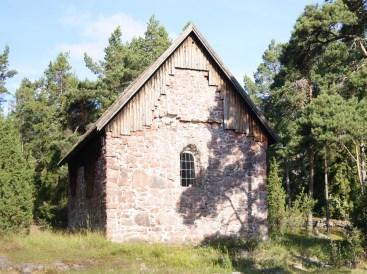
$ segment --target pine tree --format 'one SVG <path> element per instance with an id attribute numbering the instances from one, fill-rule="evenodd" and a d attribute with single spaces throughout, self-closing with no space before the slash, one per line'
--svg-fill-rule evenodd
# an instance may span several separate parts
<path id="1" fill-rule="evenodd" d="M 343 141 L 344 135 L 348 130 L 347 126 L 349 121 L 354 117 L 354 104 L 345 100 L 339 95 L 330 95 L 323 93 L 316 98 L 305 108 L 304 113 L 299 120 L 300 129 L 306 128 L 310 129 L 311 134 L 305 137 L 306 141 L 305 142 L 309 144 L 312 143 L 315 148 L 319 151 L 323 159 L 324 182 L 325 206 L 327 229 L 329 229 L 330 212 L 329 197 L 329 169 L 331 158 L 337 151 L 337 149 Z"/>
<path id="2" fill-rule="evenodd" d="M 0 95 L 1 95 L 8 92 L 5 86 L 5 84 L 6 80 L 12 77 L 17 73 L 16 70 L 9 70 L 9 64 L 8 60 L 9 54 L 9 47 L 5 47 L 5 48 L 2 54 L 0 54 Z M 0 99 L 0 104 L 1 102 L 1 97 Z"/>
<path id="3" fill-rule="evenodd" d="M 250 77 L 246 75 L 244 77 L 244 85 L 245 89 L 248 93 L 253 101 L 264 111 L 266 107 L 268 97 L 272 91 L 271 86 L 273 83 L 274 77 L 279 73 L 281 66 L 279 60 L 283 45 L 272 40 L 265 51 L 262 57 L 262 63 L 258 66 L 257 70 L 254 74 L 254 82 Z"/>
<path id="4" fill-rule="evenodd" d="M 365 49 L 364 35 L 367 19 L 363 1 L 356 0 L 350 1 L 337 0 L 325 2 L 321 5 L 308 5 L 295 24 L 290 40 L 285 44 L 279 58 L 280 69 L 273 79 L 265 113 L 274 126 L 282 139 L 283 147 L 275 151 L 284 157 L 286 181 L 290 181 L 293 186 L 299 188 L 308 179 L 308 188 L 310 196 L 320 200 L 314 209 L 320 211 L 325 204 L 323 197 L 320 197 L 321 187 L 325 186 L 325 182 L 320 182 L 321 174 L 328 175 L 323 177 L 329 181 L 333 181 L 325 171 L 330 169 L 330 157 L 337 159 L 350 155 L 359 162 L 358 167 L 363 171 L 364 157 L 364 141 L 354 137 L 351 128 L 352 124 L 361 124 L 356 117 L 347 120 L 350 115 L 345 112 L 342 121 L 347 121 L 344 125 L 344 133 L 337 133 L 340 139 L 339 150 L 335 155 L 329 143 L 336 144 L 333 140 L 319 139 L 323 136 L 315 127 L 324 132 L 331 132 L 338 129 L 333 124 L 321 126 L 316 120 L 311 121 L 306 119 L 317 119 L 311 113 L 307 114 L 307 110 L 316 113 L 321 117 L 329 114 L 307 108 L 321 94 L 335 95 L 339 94 L 351 104 L 356 104 L 365 97 L 364 60 L 367 56 Z M 312 225 L 312 214 L 307 222 Z M 330 152 L 329 156 L 325 158 L 325 150 Z M 322 159 L 325 165 L 318 165 Z M 355 142 L 358 146 L 355 151 Z"/>

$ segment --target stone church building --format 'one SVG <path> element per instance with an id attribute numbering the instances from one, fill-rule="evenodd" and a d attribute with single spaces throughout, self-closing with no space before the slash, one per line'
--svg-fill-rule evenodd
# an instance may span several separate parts
<path id="1" fill-rule="evenodd" d="M 59 164 L 67 163 L 69 170 L 68 224 L 71 229 L 86 228 L 103 231 L 108 239 L 118 242 L 139 240 L 156 242 L 197 243 L 206 238 L 218 235 L 267 235 L 266 183 L 267 163 L 266 155 L 268 145 L 275 142 L 276 136 L 244 90 L 225 66 L 197 29 L 191 24 L 161 56 L 132 83 L 81 138 Z"/>

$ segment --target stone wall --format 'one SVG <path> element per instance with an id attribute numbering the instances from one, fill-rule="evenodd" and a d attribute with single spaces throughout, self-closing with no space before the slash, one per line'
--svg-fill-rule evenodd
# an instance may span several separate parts
<path id="1" fill-rule="evenodd" d="M 111 132 L 106 132 L 106 219 L 106 234 L 109 239 L 116 241 L 140 240 L 170 242 L 198 242 L 213 235 L 252 234 L 260 234 L 263 238 L 267 235 L 266 216 L 266 158 L 267 142 L 256 142 L 245 134 L 223 129 L 223 96 L 216 86 L 208 85 L 207 71 L 176 69 L 175 74 L 170 76 L 170 80 L 154 111 L 154 118 L 152 126 L 146 127 L 141 131 L 134 132 L 127 136 L 113 137 Z M 184 188 L 180 182 L 180 153 L 187 146 L 194 147 L 196 151 L 197 173 L 197 184 Z"/>
<path id="2" fill-rule="evenodd" d="M 106 209 L 105 205 L 106 197 L 105 187 L 106 173 L 104 136 L 97 136 L 87 144 L 78 154 L 78 156 L 73 158 L 69 163 L 69 183 L 72 183 L 73 176 L 76 176 L 76 184 L 73 192 L 73 186 L 69 185 L 68 200 L 68 227 L 71 229 L 78 229 L 82 228 L 94 230 L 105 231 L 106 219 Z M 86 179 L 88 175 L 86 174 L 88 159 L 91 164 L 95 163 L 95 168 L 89 170 L 94 173 L 94 182 L 91 188 L 91 192 L 87 196 L 87 188 Z"/>

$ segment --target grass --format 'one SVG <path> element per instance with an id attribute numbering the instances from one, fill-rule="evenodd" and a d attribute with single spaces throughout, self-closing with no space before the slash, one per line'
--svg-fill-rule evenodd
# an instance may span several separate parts
<path id="1" fill-rule="evenodd" d="M 62 262 L 68 265 L 78 264 L 83 267 L 79 269 L 69 269 L 66 273 L 230 273 L 234 271 L 240 271 L 244 273 L 301 273 L 305 272 L 316 273 L 367 273 L 367 265 L 361 264 L 358 269 L 351 270 L 346 268 L 339 269 L 323 266 L 330 260 L 330 244 L 328 239 L 321 239 L 301 234 L 288 234 L 275 240 L 261 242 L 221 241 L 213 241 L 199 247 L 171 245 L 137 243 L 119 244 L 106 241 L 103 236 L 97 233 L 81 233 L 71 234 L 59 232 L 43 231 L 36 230 L 27 235 L 8 235 L 0 238 L 0 256 L 6 256 L 13 264 L 28 263 L 42 264 L 46 267 L 43 273 L 59 273 L 52 265 L 56 262 Z M 297 269 L 296 265 L 301 266 L 304 270 Z M 320 264 L 311 260 L 316 258 Z"/>
<path id="2" fill-rule="evenodd" d="M 77 273 L 99 273 L 103 272 L 116 273 L 135 273 L 139 272 L 160 273 L 224 273 L 228 272 L 230 266 L 226 266 L 221 253 L 213 248 L 207 247 L 194 248 L 190 246 L 180 246 L 156 244 L 144 244 L 140 243 L 120 244 L 110 242 L 105 240 L 103 236 L 97 233 L 70 234 L 58 232 L 42 231 L 35 231 L 26 236 L 12 235 L 0 239 L 0 256 L 6 256 L 11 262 L 18 263 L 28 263 L 51 264 L 55 262 L 62 262 L 68 264 L 83 264 L 85 272 L 81 270 Z"/>

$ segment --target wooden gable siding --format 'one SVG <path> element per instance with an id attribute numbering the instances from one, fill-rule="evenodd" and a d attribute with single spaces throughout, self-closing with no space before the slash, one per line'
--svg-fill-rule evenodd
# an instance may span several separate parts
<path id="1" fill-rule="evenodd" d="M 182 43 L 162 65 L 158 69 L 125 106 L 106 126 L 106 130 L 112 132 L 112 136 L 117 137 L 120 135 L 128 135 L 132 132 L 141 130 L 147 126 L 151 126 L 154 118 L 158 116 L 165 116 L 164 111 L 168 108 L 159 108 L 159 106 L 165 103 L 166 98 L 165 94 L 166 90 L 165 86 L 169 84 L 169 77 L 174 76 L 176 68 L 190 69 L 204 71 L 208 71 L 208 85 L 217 86 L 223 96 L 224 110 L 223 125 L 225 129 L 232 129 L 238 132 L 244 133 L 248 136 L 254 137 L 256 141 L 263 141 L 267 140 L 265 134 L 249 110 L 244 100 L 222 74 L 213 60 L 205 54 L 205 51 L 190 34 Z"/>

